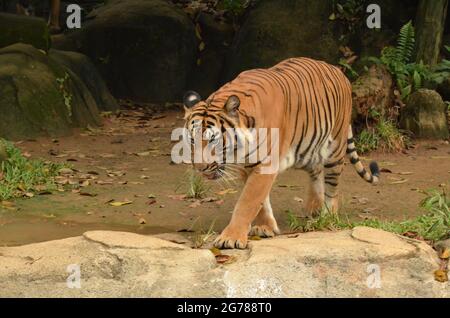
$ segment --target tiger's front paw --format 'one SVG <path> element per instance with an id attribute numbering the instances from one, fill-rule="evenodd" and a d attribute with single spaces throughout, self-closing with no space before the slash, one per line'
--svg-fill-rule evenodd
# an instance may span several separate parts
<path id="1" fill-rule="evenodd" d="M 214 247 L 221 249 L 244 249 L 247 247 L 248 239 L 247 235 L 247 231 L 245 231 L 234 229 L 228 226 L 216 239 L 214 243 Z"/>
<path id="2" fill-rule="evenodd" d="M 271 238 L 273 237 L 280 232 L 277 227 L 272 227 L 268 225 L 256 225 L 252 226 L 250 233 L 251 236 L 257 236 L 265 238 Z"/>

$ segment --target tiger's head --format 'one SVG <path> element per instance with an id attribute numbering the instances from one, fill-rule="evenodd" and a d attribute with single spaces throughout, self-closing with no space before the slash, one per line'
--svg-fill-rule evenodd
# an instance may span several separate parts
<path id="1" fill-rule="evenodd" d="M 235 165 L 237 156 L 236 155 L 237 150 L 240 146 L 241 135 L 240 131 L 247 128 L 241 117 L 243 116 L 239 110 L 241 102 L 238 96 L 232 95 L 225 99 L 209 100 L 204 101 L 197 92 L 189 91 L 184 95 L 185 123 L 185 141 L 191 145 L 191 162 L 196 170 L 204 175 L 207 179 L 213 179 L 226 178 L 231 176 L 235 176 L 236 169 Z"/>

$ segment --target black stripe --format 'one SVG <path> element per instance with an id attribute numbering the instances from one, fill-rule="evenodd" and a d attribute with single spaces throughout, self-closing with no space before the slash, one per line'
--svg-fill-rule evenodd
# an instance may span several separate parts
<path id="1" fill-rule="evenodd" d="M 354 142 L 354 138 L 351 138 L 347 139 L 347 144 L 350 144 Z"/>
<path id="2" fill-rule="evenodd" d="M 347 148 L 346 153 L 349 154 L 350 154 L 356 151 L 356 148 L 353 148 L 349 149 L 351 148 Z"/>
<path id="3" fill-rule="evenodd" d="M 350 158 L 350 162 L 353 164 L 355 164 L 359 162 L 361 160 L 358 158 L 352 158 L 354 157 Z"/>

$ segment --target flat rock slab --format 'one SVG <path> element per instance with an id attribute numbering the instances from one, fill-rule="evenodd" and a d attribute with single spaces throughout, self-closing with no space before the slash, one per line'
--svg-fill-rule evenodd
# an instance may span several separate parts
<path id="1" fill-rule="evenodd" d="M 439 260 L 434 250 L 425 243 L 368 227 L 358 227 L 352 230 L 337 232 L 320 232 L 301 234 L 251 242 L 249 249 L 241 251 L 222 251 L 230 256 L 232 261 L 227 264 L 218 264 L 212 252 L 205 249 L 192 249 L 186 244 L 180 244 L 160 238 L 123 232 L 101 231 L 86 232 L 83 236 L 16 247 L 0 247 L 0 297 L 450 297 L 450 284 L 435 282 L 433 273 L 439 266 Z"/>

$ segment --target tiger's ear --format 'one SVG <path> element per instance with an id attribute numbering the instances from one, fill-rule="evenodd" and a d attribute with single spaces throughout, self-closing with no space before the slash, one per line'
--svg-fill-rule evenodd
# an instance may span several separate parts
<path id="1" fill-rule="evenodd" d="M 183 99 L 184 106 L 188 108 L 191 108 L 201 101 L 201 97 L 197 92 L 193 91 L 189 91 L 185 93 Z"/>
<path id="2" fill-rule="evenodd" d="M 183 97 L 183 102 L 184 106 L 185 114 L 184 118 L 187 119 L 191 113 L 192 111 L 192 109 L 191 108 L 201 101 L 201 96 L 197 93 L 194 91 L 189 91 L 185 93 Z"/>
<path id="3" fill-rule="evenodd" d="M 231 116 L 236 117 L 240 104 L 240 98 L 235 95 L 231 95 L 228 99 L 225 105 L 225 109 L 227 113 Z"/>

